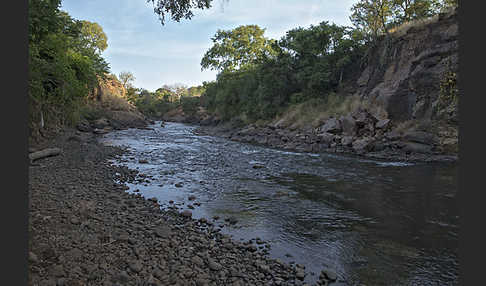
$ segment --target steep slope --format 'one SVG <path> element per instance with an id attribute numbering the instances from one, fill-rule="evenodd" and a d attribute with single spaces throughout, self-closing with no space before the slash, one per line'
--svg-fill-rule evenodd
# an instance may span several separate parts
<path id="1" fill-rule="evenodd" d="M 437 108 L 439 104 L 441 91 L 441 81 L 445 80 L 448 73 L 454 74 L 458 73 L 458 22 L 456 11 L 450 13 L 438 15 L 427 23 L 413 25 L 409 28 L 405 25 L 402 29 L 395 32 L 389 40 L 384 40 L 368 54 L 368 64 L 358 80 L 358 88 L 355 94 L 369 99 L 384 107 L 390 120 L 402 121 L 414 119 L 425 120 L 447 119 L 451 122 L 457 122 L 457 105 L 445 118 L 441 118 L 441 110 Z"/>

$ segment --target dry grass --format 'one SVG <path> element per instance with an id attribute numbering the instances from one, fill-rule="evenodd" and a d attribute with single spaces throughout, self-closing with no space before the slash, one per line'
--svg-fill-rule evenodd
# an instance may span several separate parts
<path id="1" fill-rule="evenodd" d="M 422 19 L 419 19 L 411 21 L 405 22 L 402 24 L 389 30 L 388 29 L 389 34 L 395 37 L 400 37 L 406 34 L 409 29 L 413 27 L 416 28 L 420 28 L 425 26 L 429 24 L 437 22 L 439 18 L 438 14 L 431 17 Z"/>
<path id="2" fill-rule="evenodd" d="M 334 94 L 330 94 L 324 99 L 312 99 L 296 105 L 290 106 L 283 114 L 273 121 L 275 123 L 283 127 L 288 127 L 291 129 L 302 129 L 308 127 L 316 128 L 324 123 L 329 117 L 339 117 L 353 112 L 360 108 L 375 112 L 374 114 L 385 113 L 384 109 L 374 103 L 370 103 L 367 99 L 362 99 L 357 96 L 347 96 L 345 97 Z"/>
<path id="3" fill-rule="evenodd" d="M 129 111 L 134 110 L 135 107 L 124 98 L 114 95 L 106 95 L 108 96 L 104 96 L 102 101 L 101 102 L 101 106 L 109 110 L 118 111 Z"/>

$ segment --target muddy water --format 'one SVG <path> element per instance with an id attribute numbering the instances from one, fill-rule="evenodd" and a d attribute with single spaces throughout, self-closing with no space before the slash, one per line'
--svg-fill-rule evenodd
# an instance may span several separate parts
<path id="1" fill-rule="evenodd" d="M 163 129 L 157 122 L 150 130 L 131 129 L 107 134 L 101 140 L 106 144 L 128 147 L 132 153 L 114 163 L 128 166 L 153 177 L 143 184 L 128 184 L 131 192 L 138 190 L 146 198 L 157 197 L 164 208 L 173 200 L 181 209 L 186 209 L 188 204 L 201 203 L 192 210 L 194 218 L 219 216 L 222 224 L 224 218 L 235 217 L 238 221 L 235 225 L 223 227 L 222 232 L 230 234 L 237 240 L 247 240 L 258 237 L 271 243 L 270 256 L 304 265 L 308 274 L 304 280 L 309 283 L 317 281 L 321 269 L 329 269 L 338 275 L 338 282 L 331 285 L 458 285 L 458 191 L 457 182 L 458 164 L 412 164 L 404 162 L 386 162 L 332 154 L 317 154 L 290 152 L 230 141 L 226 139 L 192 134 L 196 127 L 177 123 L 167 123 Z M 194 195 L 197 199 L 189 202 L 188 195 Z M 148 160 L 144 165 L 138 160 Z"/>

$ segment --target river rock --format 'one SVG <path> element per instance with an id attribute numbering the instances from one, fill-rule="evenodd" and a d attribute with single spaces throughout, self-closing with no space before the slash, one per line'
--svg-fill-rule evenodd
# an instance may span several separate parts
<path id="1" fill-rule="evenodd" d="M 214 271 L 218 271 L 222 269 L 223 268 L 222 265 L 213 260 L 214 259 L 209 258 L 208 261 L 208 265 L 210 269 Z"/>
<path id="2" fill-rule="evenodd" d="M 320 143 L 322 144 L 326 144 L 327 146 L 334 140 L 335 136 L 336 135 L 326 132 L 321 133 L 317 134 L 317 137 Z"/>
<path id="3" fill-rule="evenodd" d="M 438 141 L 437 137 L 433 134 L 427 132 L 419 131 L 409 131 L 405 133 L 404 132 L 403 139 L 410 142 L 412 142 L 419 143 L 429 145 L 433 145 L 438 143 Z"/>
<path id="4" fill-rule="evenodd" d="M 51 268 L 50 274 L 55 277 L 61 277 L 65 276 L 65 272 L 62 265 L 56 265 Z"/>
<path id="5" fill-rule="evenodd" d="M 398 140 L 402 137 L 400 133 L 394 130 L 387 132 L 384 134 L 385 138 L 392 141 L 397 140 Z"/>
<path id="6" fill-rule="evenodd" d="M 419 153 L 426 154 L 431 152 L 432 150 L 432 146 L 424 144 L 412 142 L 405 142 L 402 144 L 403 148 L 402 146 L 403 151 L 408 152 L 415 153 Z"/>
<path id="7" fill-rule="evenodd" d="M 93 128 L 92 128 L 87 120 L 81 120 L 76 126 L 77 130 L 84 132 L 92 132 Z"/>
<path id="8" fill-rule="evenodd" d="M 342 130 L 341 124 L 339 120 L 335 118 L 329 118 L 324 125 L 322 125 L 319 129 L 320 132 L 326 132 L 334 134 L 337 134 L 341 132 Z"/>
<path id="9" fill-rule="evenodd" d="M 107 127 L 102 129 L 97 128 L 93 129 L 92 133 L 93 132 L 95 134 L 105 134 L 109 132 L 111 130 L 107 128 L 109 127 Z"/>
<path id="10" fill-rule="evenodd" d="M 350 136 L 354 136 L 356 133 L 357 128 L 356 121 L 349 113 L 348 115 L 344 116 L 341 117 L 340 120 L 342 128 L 343 133 L 346 135 Z"/>
<path id="11" fill-rule="evenodd" d="M 102 117 L 102 118 L 95 120 L 91 124 L 93 128 L 98 129 L 103 129 L 108 126 L 110 125 L 110 123 L 107 118 Z"/>
<path id="12" fill-rule="evenodd" d="M 375 126 L 378 130 L 379 129 L 385 130 L 390 127 L 391 123 L 390 125 L 391 120 L 389 119 L 383 119 L 379 121 L 375 124 Z"/>
<path id="13" fill-rule="evenodd" d="M 296 273 L 296 277 L 301 280 L 304 280 L 305 276 L 305 272 L 303 270 L 299 269 L 298 269 Z"/>
<path id="14" fill-rule="evenodd" d="M 227 221 L 231 224 L 236 224 L 238 221 L 236 217 L 232 216 L 224 220 Z"/>
<path id="15" fill-rule="evenodd" d="M 348 147 L 352 146 L 353 141 L 353 137 L 351 136 L 343 136 L 341 139 L 341 143 L 343 146 L 347 146 Z"/>
<path id="16" fill-rule="evenodd" d="M 171 231 L 170 227 L 163 225 L 161 226 L 159 226 L 154 229 L 154 233 L 159 237 L 163 238 L 167 238 L 170 237 L 171 233 Z"/>
<path id="17" fill-rule="evenodd" d="M 40 262 L 39 261 L 38 257 L 37 256 L 37 255 L 32 252 L 29 252 L 29 254 L 28 258 L 29 262 L 36 263 Z"/>
<path id="18" fill-rule="evenodd" d="M 373 148 L 373 144 L 374 140 L 372 138 L 366 137 L 365 138 L 359 139 L 357 140 L 352 143 L 352 147 L 355 151 L 360 153 L 363 152 L 371 151 Z"/>
<path id="19" fill-rule="evenodd" d="M 181 212 L 181 214 L 183 217 L 190 218 L 192 217 L 192 212 L 189 210 L 185 210 Z"/>
<path id="20" fill-rule="evenodd" d="M 204 261 L 198 256 L 194 256 L 191 258 L 191 262 L 196 265 L 202 268 L 204 267 Z"/>
<path id="21" fill-rule="evenodd" d="M 325 269 L 327 270 L 322 270 L 321 273 L 320 277 L 324 278 L 331 281 L 336 281 L 337 279 L 337 274 L 330 270 Z"/>
<path id="22" fill-rule="evenodd" d="M 130 270 L 136 273 L 140 272 L 143 266 L 140 260 L 133 260 L 135 261 L 130 261 L 128 264 Z"/>

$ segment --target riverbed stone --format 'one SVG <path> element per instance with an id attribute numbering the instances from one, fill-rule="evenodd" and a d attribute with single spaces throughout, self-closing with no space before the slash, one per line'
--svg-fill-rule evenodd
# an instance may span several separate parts
<path id="1" fill-rule="evenodd" d="M 187 218 L 191 218 L 192 216 L 192 212 L 189 210 L 183 210 L 181 213 L 182 216 Z"/>
<path id="2" fill-rule="evenodd" d="M 320 127 L 319 128 L 319 132 L 322 133 L 326 133 L 337 134 L 342 132 L 342 129 L 340 120 L 336 118 L 332 117 L 325 122 L 325 124 Z"/>
<path id="3" fill-rule="evenodd" d="M 208 265 L 210 269 L 214 271 L 218 271 L 222 269 L 223 267 L 222 265 L 213 260 L 214 259 L 209 258 L 208 261 Z"/>
<path id="4" fill-rule="evenodd" d="M 341 116 L 340 119 L 342 130 L 343 135 L 354 136 L 356 133 L 357 128 L 356 121 L 350 114 L 349 114 L 345 116 Z"/>

